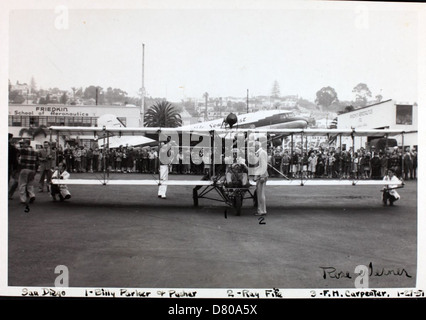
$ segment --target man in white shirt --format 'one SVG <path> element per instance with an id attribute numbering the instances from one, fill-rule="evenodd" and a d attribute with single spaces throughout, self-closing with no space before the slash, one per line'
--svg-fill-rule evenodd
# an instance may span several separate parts
<path id="1" fill-rule="evenodd" d="M 385 206 L 387 205 L 387 201 L 389 201 L 390 206 L 394 206 L 393 205 L 394 202 L 400 199 L 400 195 L 398 193 L 395 189 L 398 187 L 401 182 L 395 175 L 395 174 L 394 170 L 390 169 L 388 169 L 388 175 L 386 175 L 383 179 L 383 181 L 388 181 L 396 183 L 394 184 L 390 184 L 384 187 L 383 190 L 383 205 Z"/>
<path id="2" fill-rule="evenodd" d="M 174 147 L 173 149 L 174 142 L 172 141 L 167 144 L 163 142 L 161 142 L 159 153 L 159 160 L 160 164 L 159 168 L 160 172 L 160 182 L 164 182 L 168 180 L 169 171 L 169 167 L 174 157 Z M 160 183 L 158 190 L 158 197 L 166 200 L 167 185 L 161 184 Z"/>
<path id="3" fill-rule="evenodd" d="M 268 164 L 268 158 L 267 151 L 262 148 L 262 144 L 257 140 L 255 143 L 255 153 L 259 160 L 258 166 L 254 170 L 254 180 L 256 183 L 257 208 L 257 213 L 254 215 L 261 216 L 266 215 L 266 203 L 265 188 L 268 177 L 268 170 L 267 172 Z"/>

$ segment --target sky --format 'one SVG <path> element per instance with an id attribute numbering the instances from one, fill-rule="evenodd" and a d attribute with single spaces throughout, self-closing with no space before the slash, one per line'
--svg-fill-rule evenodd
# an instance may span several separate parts
<path id="1" fill-rule="evenodd" d="M 279 82 L 281 95 L 297 95 L 314 102 L 317 91 L 329 85 L 335 89 L 340 100 L 354 100 L 352 89 L 360 82 L 366 83 L 374 95 L 381 94 L 383 98 L 416 103 L 418 96 L 418 55 L 419 49 L 418 16 L 416 7 L 411 4 L 391 5 L 384 3 L 372 5 L 368 3 L 344 3 L 308 1 L 302 5 L 254 7 L 218 6 L 171 8 L 164 7 L 141 9 L 93 9 L 69 7 L 62 8 L 11 10 L 9 17 L 9 78 L 12 83 L 28 82 L 33 76 L 39 88 L 57 87 L 66 90 L 94 85 L 124 89 L 130 96 L 136 96 L 142 85 L 142 42 L 145 46 L 144 81 L 147 96 L 164 97 L 173 102 L 189 98 L 202 100 L 204 91 L 211 97 L 245 97 L 249 89 L 249 96 L 270 95 L 274 80 Z"/>

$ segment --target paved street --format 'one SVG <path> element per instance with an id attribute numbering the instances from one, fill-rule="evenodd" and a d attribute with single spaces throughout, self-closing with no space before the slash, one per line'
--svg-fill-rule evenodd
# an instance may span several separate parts
<path id="1" fill-rule="evenodd" d="M 403 198 L 393 207 L 382 207 L 378 187 L 267 187 L 268 214 L 262 223 L 255 215 L 251 200 L 245 202 L 241 216 L 235 216 L 232 209 L 218 202 L 201 199 L 199 207 L 193 207 L 191 187 L 169 187 L 166 200 L 157 198 L 157 188 L 143 186 L 69 186 L 73 198 L 65 202 L 53 202 L 46 192 L 37 194 L 37 199 L 30 207 L 30 213 L 24 212 L 24 206 L 19 203 L 18 194 L 9 203 L 9 263 L 9 286 L 54 286 L 55 266 L 64 265 L 69 268 L 69 286 L 74 287 L 203 288 L 325 288 L 354 288 L 355 270 L 356 265 L 370 266 L 370 287 L 414 287 L 416 282 L 417 238 L 417 183 L 409 180 L 404 189 L 398 190 Z M 137 179 L 142 175 L 122 174 L 119 179 Z M 90 177 L 90 174 L 73 174 L 74 178 Z M 170 179 L 185 179 L 185 176 L 171 176 Z"/>

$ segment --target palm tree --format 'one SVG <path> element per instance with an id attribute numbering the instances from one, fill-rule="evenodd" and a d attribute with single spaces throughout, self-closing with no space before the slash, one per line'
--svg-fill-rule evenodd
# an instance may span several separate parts
<path id="1" fill-rule="evenodd" d="M 147 111 L 145 115 L 144 122 L 145 127 L 178 127 L 182 125 L 182 120 L 180 114 L 176 111 L 175 107 L 171 105 L 168 101 L 161 101 L 150 107 Z"/>

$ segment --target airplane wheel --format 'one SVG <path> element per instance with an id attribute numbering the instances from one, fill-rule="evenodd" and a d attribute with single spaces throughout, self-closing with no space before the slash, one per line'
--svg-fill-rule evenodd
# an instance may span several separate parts
<path id="1" fill-rule="evenodd" d="M 235 195 L 234 200 L 234 206 L 236 210 L 236 215 L 239 216 L 241 215 L 241 209 L 242 207 L 243 195 L 239 193 Z"/>
<path id="2" fill-rule="evenodd" d="M 193 192 L 193 203 L 196 208 L 198 205 L 198 194 L 197 190 L 194 189 Z"/>

